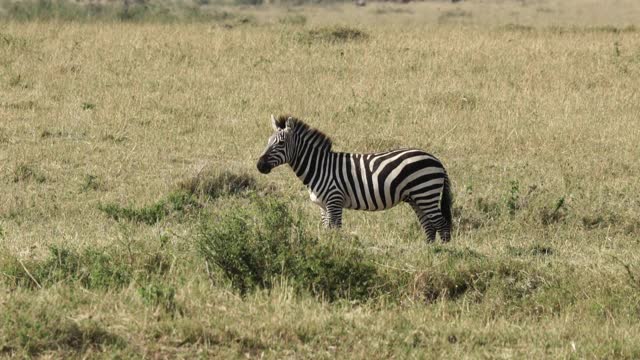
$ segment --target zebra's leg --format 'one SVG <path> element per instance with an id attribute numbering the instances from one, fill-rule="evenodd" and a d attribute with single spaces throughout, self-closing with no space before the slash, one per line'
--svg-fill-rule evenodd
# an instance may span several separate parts
<path id="1" fill-rule="evenodd" d="M 322 223 L 325 228 L 329 227 L 329 219 L 328 212 L 324 209 L 326 208 L 321 207 L 320 209 L 321 215 Z"/>
<path id="2" fill-rule="evenodd" d="M 417 216 L 421 226 L 427 238 L 427 242 L 434 242 L 436 238 L 436 228 L 433 227 L 429 218 L 423 211 L 421 207 L 417 205 L 417 203 L 413 199 L 408 198 L 405 201 L 410 204 Z"/>
<path id="3" fill-rule="evenodd" d="M 437 230 L 443 243 L 450 242 L 450 229 L 451 229 L 450 225 L 442 215 L 440 209 L 436 209 L 438 210 L 432 216 L 430 220 L 433 225 Z"/>
<path id="4" fill-rule="evenodd" d="M 342 224 L 342 214 L 343 210 L 342 206 L 334 205 L 328 205 L 327 208 L 328 227 L 333 228 L 341 228 Z"/>
<path id="5" fill-rule="evenodd" d="M 432 204 L 419 205 L 423 212 L 426 216 L 431 224 L 432 227 L 435 228 L 440 235 L 441 240 L 445 243 L 450 241 L 450 225 L 444 217 L 437 203 L 430 203 Z"/>

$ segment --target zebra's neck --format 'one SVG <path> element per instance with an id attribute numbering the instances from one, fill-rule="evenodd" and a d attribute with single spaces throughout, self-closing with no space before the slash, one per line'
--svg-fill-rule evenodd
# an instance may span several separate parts
<path id="1" fill-rule="evenodd" d="M 295 173 L 302 181 L 306 185 L 312 188 L 317 184 L 321 182 L 325 182 L 331 172 L 330 169 L 334 161 L 336 154 L 326 147 L 321 147 L 303 146 L 298 149 L 290 164 L 291 167 Z"/>

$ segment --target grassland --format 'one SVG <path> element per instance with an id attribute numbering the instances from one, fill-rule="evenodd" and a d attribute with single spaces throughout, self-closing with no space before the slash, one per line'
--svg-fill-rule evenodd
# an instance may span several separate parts
<path id="1" fill-rule="evenodd" d="M 0 356 L 87 357 L 120 357 L 381 358 L 640 358 L 640 92 L 640 6 L 635 2 L 542 1 L 534 2 L 470 2 L 459 4 L 432 2 L 402 6 L 379 4 L 358 9 L 346 5 L 297 7 L 226 7 L 227 16 L 189 21 L 4 21 L 0 29 Z M 254 166 L 270 132 L 269 113 L 294 113 L 333 137 L 336 150 L 364 152 L 407 146 L 424 148 L 444 160 L 454 184 L 456 226 L 452 244 L 427 246 L 412 211 L 404 205 L 381 213 L 346 212 L 341 232 L 325 232 L 302 184 L 285 167 L 261 177 Z M 215 262 L 215 251 L 256 256 L 257 267 L 232 281 Z M 339 278 L 357 275 L 362 279 L 344 288 Z M 281 269 L 266 260 L 295 261 Z M 304 240 L 305 247 L 282 247 L 286 244 Z"/>

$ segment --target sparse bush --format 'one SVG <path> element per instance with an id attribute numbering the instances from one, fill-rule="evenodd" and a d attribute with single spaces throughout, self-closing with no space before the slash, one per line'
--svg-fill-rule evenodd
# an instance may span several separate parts
<path id="1" fill-rule="evenodd" d="M 455 92 L 445 92 L 441 93 L 435 93 L 430 96 L 428 100 L 431 105 L 445 109 L 456 110 L 473 110 L 476 108 L 478 101 L 477 97 L 471 94 L 467 94 Z"/>
<path id="2" fill-rule="evenodd" d="M 558 198 L 553 208 L 544 207 L 540 212 L 541 223 L 545 226 L 564 221 L 567 215 L 568 211 L 565 202 L 565 196 Z"/>
<path id="3" fill-rule="evenodd" d="M 100 204 L 98 208 L 116 221 L 123 220 L 144 223 L 149 225 L 153 225 L 172 213 L 186 213 L 201 206 L 188 192 L 182 191 L 177 191 L 169 194 L 166 199 L 163 199 L 153 204 L 140 208 L 136 208 L 132 206 L 128 206 L 124 207 L 114 203 L 104 204 Z"/>
<path id="4" fill-rule="evenodd" d="M 506 203 L 508 211 L 511 216 L 515 215 L 516 211 L 520 209 L 519 184 L 517 180 L 511 180 L 511 186 L 509 194 L 506 200 Z"/>
<path id="5" fill-rule="evenodd" d="M 192 22 L 219 21 L 240 18 L 237 23 L 244 23 L 243 19 L 247 18 L 237 16 L 228 12 L 221 12 L 201 7 L 207 0 L 201 0 L 194 5 L 187 2 L 178 2 L 174 3 L 151 1 L 109 2 L 101 3 L 91 2 L 87 3 L 62 0 L 26 0 L 24 1 L 6 1 L 0 4 L 0 18 L 5 18 L 20 21 L 49 20 L 68 21 L 107 21 L 136 22 L 158 22 L 162 23 L 175 22 Z M 84 110 L 90 109 L 83 105 Z M 259 0 L 245 0 L 250 2 Z M 90 105 L 95 104 L 84 103 Z"/>
<path id="6" fill-rule="evenodd" d="M 142 286 L 137 290 L 145 304 L 155 308 L 160 308 L 169 314 L 173 314 L 180 309 L 179 308 L 175 298 L 176 291 L 174 287 L 158 282 L 150 282 L 152 283 Z"/>
<path id="7" fill-rule="evenodd" d="M 234 0 L 234 2 L 238 5 L 259 5 L 263 4 L 263 0 Z"/>
<path id="8" fill-rule="evenodd" d="M 441 300 L 455 300 L 463 296 L 475 302 L 481 302 L 489 292 L 494 298 L 499 297 L 503 303 L 512 303 L 532 294 L 544 284 L 552 281 L 524 262 L 516 261 L 495 260 L 473 253 L 463 254 L 459 257 L 448 257 L 445 261 L 437 262 L 428 269 L 415 272 L 410 293 L 416 298 L 429 303 Z"/>
<path id="9" fill-rule="evenodd" d="M 12 286 L 31 288 L 50 285 L 60 282 L 76 282 L 88 289 L 100 289 L 119 288 L 128 284 L 132 277 L 130 268 L 118 258 L 113 257 L 104 252 L 92 249 L 88 249 L 81 253 L 66 248 L 51 246 L 49 257 L 41 261 L 22 262 L 16 258 L 7 255 L 0 260 L 0 267 L 4 273 L 8 275 L 9 282 Z"/>
<path id="10" fill-rule="evenodd" d="M 302 25 L 306 24 L 307 20 L 307 19 L 304 15 L 298 14 L 294 14 L 292 15 L 288 15 L 283 17 L 278 20 L 280 24 L 293 25 Z"/>
<path id="11" fill-rule="evenodd" d="M 232 195 L 238 195 L 252 190 L 256 190 L 256 182 L 253 176 L 243 173 L 238 174 L 227 171 L 218 172 L 214 171 L 204 171 L 191 178 L 184 180 L 178 184 L 178 188 L 200 198 L 204 198 L 208 200 L 217 198 L 221 196 Z"/>
<path id="12" fill-rule="evenodd" d="M 38 183 L 43 183 L 46 181 L 46 177 L 42 174 L 33 166 L 26 164 L 20 164 L 14 171 L 13 182 L 17 183 L 18 182 L 22 182 L 34 180 Z"/>
<path id="13" fill-rule="evenodd" d="M 236 209 L 226 214 L 214 224 L 202 224 L 198 241 L 200 252 L 207 262 L 217 265 L 235 289 L 244 294 L 256 288 L 271 288 L 281 278 L 288 278 L 297 290 L 304 290 L 331 301 L 341 298 L 364 300 L 375 294 L 380 283 L 380 279 L 375 267 L 358 249 L 351 247 L 344 241 L 331 241 L 321 242 L 306 233 L 300 220 L 292 217 L 285 205 L 272 199 L 263 200 L 255 199 L 253 203 L 254 214 L 245 209 Z"/>
<path id="14" fill-rule="evenodd" d="M 102 184 L 99 180 L 97 176 L 89 174 L 87 174 L 84 178 L 81 187 L 81 191 L 86 192 L 91 190 L 95 191 L 103 189 L 104 186 Z"/>
<path id="15" fill-rule="evenodd" d="M 92 103 L 87 102 L 83 102 L 81 105 L 81 108 L 84 110 L 91 110 L 95 109 L 96 105 Z"/>
<path id="16" fill-rule="evenodd" d="M 310 30 L 298 34 L 299 41 L 307 43 L 320 42 L 337 43 L 341 43 L 357 41 L 363 41 L 368 39 L 369 35 L 365 32 L 356 28 L 353 28 L 345 26 L 333 26 L 331 27 L 324 27 Z"/>
<path id="17" fill-rule="evenodd" d="M 537 244 L 529 247 L 516 247 L 508 246 L 507 249 L 509 254 L 515 256 L 524 256 L 528 255 L 537 256 L 548 256 L 553 255 L 554 252 L 552 247 Z"/>
<path id="18" fill-rule="evenodd" d="M 519 24 L 507 24 L 499 28 L 504 31 L 513 32 L 531 32 L 535 30 L 535 28 L 531 26 Z"/>
<path id="19" fill-rule="evenodd" d="M 0 314 L 0 341 L 3 345 L 2 350 L 3 355 L 12 354 L 30 357 L 37 356 L 47 351 L 54 350 L 59 350 L 83 353 L 91 348 L 100 349 L 107 347 L 121 349 L 126 347 L 126 341 L 120 337 L 111 333 L 103 328 L 98 322 L 91 320 L 73 321 L 66 312 L 55 303 L 45 302 L 27 301 L 20 299 L 3 304 L 3 310 Z"/>
<path id="20" fill-rule="evenodd" d="M 164 200 L 159 202 L 142 208 L 124 207 L 117 204 L 100 204 L 98 208 L 116 221 L 123 220 L 146 223 L 144 224 L 152 225 L 163 219 L 168 214 L 168 210 L 165 206 Z"/>
<path id="21" fill-rule="evenodd" d="M 471 18 L 472 16 L 472 12 L 457 8 L 456 9 L 444 11 L 438 18 L 438 22 L 443 23 L 454 21 L 459 21 L 462 19 Z"/>
<path id="22" fill-rule="evenodd" d="M 379 7 L 375 9 L 374 8 L 373 13 L 378 15 L 393 14 L 412 14 L 413 12 L 412 10 L 402 7 Z"/>

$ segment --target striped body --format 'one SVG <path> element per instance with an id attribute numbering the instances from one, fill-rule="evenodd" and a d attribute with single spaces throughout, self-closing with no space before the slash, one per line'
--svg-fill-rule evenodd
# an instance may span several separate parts
<path id="1" fill-rule="evenodd" d="M 433 241 L 438 230 L 443 241 L 448 241 L 450 236 L 450 201 L 447 174 L 441 162 L 433 156 L 421 150 L 415 149 L 403 149 L 371 154 L 358 154 L 335 152 L 331 151 L 331 140 L 321 133 L 298 120 L 292 118 L 288 121 L 281 117 L 280 122 L 274 120 L 276 130 L 258 164 L 259 171 L 267 173 L 274 167 L 286 162 L 309 189 L 311 200 L 320 206 L 323 221 L 326 226 L 341 227 L 342 208 L 373 211 L 388 209 L 403 201 L 409 203 L 416 213 L 429 241 Z"/>

